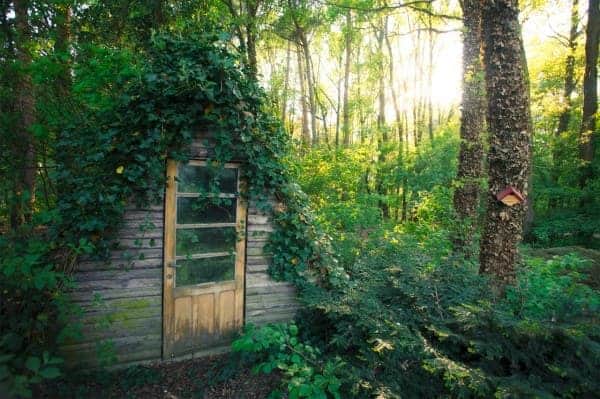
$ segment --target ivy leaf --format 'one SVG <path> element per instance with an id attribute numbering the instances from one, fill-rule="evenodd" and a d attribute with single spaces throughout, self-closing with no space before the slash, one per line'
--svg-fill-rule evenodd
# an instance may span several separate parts
<path id="1" fill-rule="evenodd" d="M 27 358 L 25 365 L 26 368 L 33 372 L 38 372 L 39 369 L 41 364 L 40 359 L 32 356 L 32 357 Z"/>
<path id="2" fill-rule="evenodd" d="M 40 371 L 40 374 L 43 378 L 48 379 L 53 379 L 59 377 L 61 374 L 58 368 L 54 367 L 46 367 Z"/>

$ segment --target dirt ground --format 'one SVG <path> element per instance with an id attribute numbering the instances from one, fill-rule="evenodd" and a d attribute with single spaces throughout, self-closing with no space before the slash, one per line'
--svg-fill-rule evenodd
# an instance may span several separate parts
<path id="1" fill-rule="evenodd" d="M 59 381 L 39 387 L 34 397 L 53 399 L 58 398 L 96 399 L 115 398 L 164 399 L 203 398 L 209 399 L 232 398 L 246 399 L 265 398 L 279 386 L 280 376 L 276 374 L 253 374 L 248 368 L 241 368 L 225 354 L 206 358 L 143 366 L 138 366 L 116 371 L 102 371 L 81 375 L 72 375 Z"/>

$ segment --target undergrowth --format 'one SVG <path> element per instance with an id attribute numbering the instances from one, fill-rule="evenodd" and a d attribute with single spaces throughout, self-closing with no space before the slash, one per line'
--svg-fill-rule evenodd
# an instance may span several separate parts
<path id="1" fill-rule="evenodd" d="M 234 344 L 234 349 L 255 354 L 256 371 L 284 370 L 289 389 L 296 389 L 298 383 L 311 386 L 298 393 L 302 397 L 327 397 L 322 395 L 301 394 L 319 389 L 321 381 L 307 379 L 304 373 L 307 368 L 318 375 L 330 364 L 345 363 L 344 367 L 329 367 L 331 378 L 341 382 L 340 391 L 343 397 L 476 397 L 593 397 L 600 388 L 596 372 L 600 364 L 599 330 L 597 322 L 600 295 L 584 283 L 589 264 L 574 254 L 550 260 L 526 259 L 520 270 L 517 284 L 509 289 L 504 299 L 490 298 L 486 280 L 477 274 L 475 265 L 447 255 L 439 257 L 419 247 L 421 243 L 400 233 L 395 244 L 389 238 L 374 240 L 367 251 L 347 270 L 351 280 L 342 290 L 305 289 L 302 297 L 306 307 L 297 318 L 299 332 L 295 333 L 295 325 L 246 330 L 246 335 Z M 306 360 L 313 353 L 319 353 L 318 365 Z M 289 341 L 297 344 L 290 350 Z"/>

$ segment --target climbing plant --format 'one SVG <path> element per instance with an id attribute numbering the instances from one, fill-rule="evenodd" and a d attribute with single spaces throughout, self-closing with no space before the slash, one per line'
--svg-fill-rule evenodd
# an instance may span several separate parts
<path id="1" fill-rule="evenodd" d="M 145 66 L 135 74 L 128 74 L 120 84 L 125 88 L 115 106 L 83 117 L 67 129 L 58 142 L 59 183 L 62 194 L 57 204 L 63 220 L 59 227 L 69 241 L 84 237 L 95 245 L 98 255 L 112 246 L 112 233 L 119 227 L 125 207 L 132 200 L 140 204 L 159 201 L 164 190 L 166 158 L 170 158 L 185 162 L 191 157 L 191 143 L 198 133 L 209 132 L 212 150 L 209 162 L 216 169 L 233 160 L 245 160 L 242 178 L 249 183 L 247 194 L 258 201 L 258 206 L 268 211 L 275 202 L 275 221 L 280 230 L 271 238 L 271 249 L 275 255 L 271 271 L 275 277 L 294 280 L 312 268 L 329 284 L 344 280 L 339 268 L 330 281 L 328 271 L 319 267 L 327 254 L 327 238 L 314 225 L 303 195 L 297 185 L 292 184 L 283 161 L 290 148 L 288 137 L 277 120 L 269 114 L 266 97 L 253 78 L 249 77 L 240 65 L 238 55 L 227 47 L 225 35 L 199 34 L 183 37 L 161 34 L 154 36 L 145 59 Z"/>

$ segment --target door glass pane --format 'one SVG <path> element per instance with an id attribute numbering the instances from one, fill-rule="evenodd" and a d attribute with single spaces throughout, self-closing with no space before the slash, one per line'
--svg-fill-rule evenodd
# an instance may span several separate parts
<path id="1" fill-rule="evenodd" d="M 182 256 L 199 253 L 222 252 L 234 252 L 236 241 L 236 227 L 226 227 L 224 228 L 209 228 L 187 229 L 177 229 L 176 238 L 176 256 Z"/>
<path id="2" fill-rule="evenodd" d="M 217 282 L 234 280 L 235 262 L 235 255 L 201 259 L 183 260 L 177 260 L 176 279 L 176 286 L 180 287 L 187 285 L 192 285 L 210 282 Z"/>
<path id="3" fill-rule="evenodd" d="M 199 193 L 217 192 L 231 194 L 237 193 L 237 168 L 214 168 L 203 166 L 187 164 L 187 165 L 180 164 L 178 172 L 178 192 L 185 193 Z"/>
<path id="4" fill-rule="evenodd" d="M 177 224 L 184 224 L 209 223 L 234 223 L 236 220 L 236 200 L 227 198 L 219 198 L 219 205 L 215 205 L 208 199 L 200 197 L 196 198 L 184 197 L 179 197 L 177 200 Z"/>

